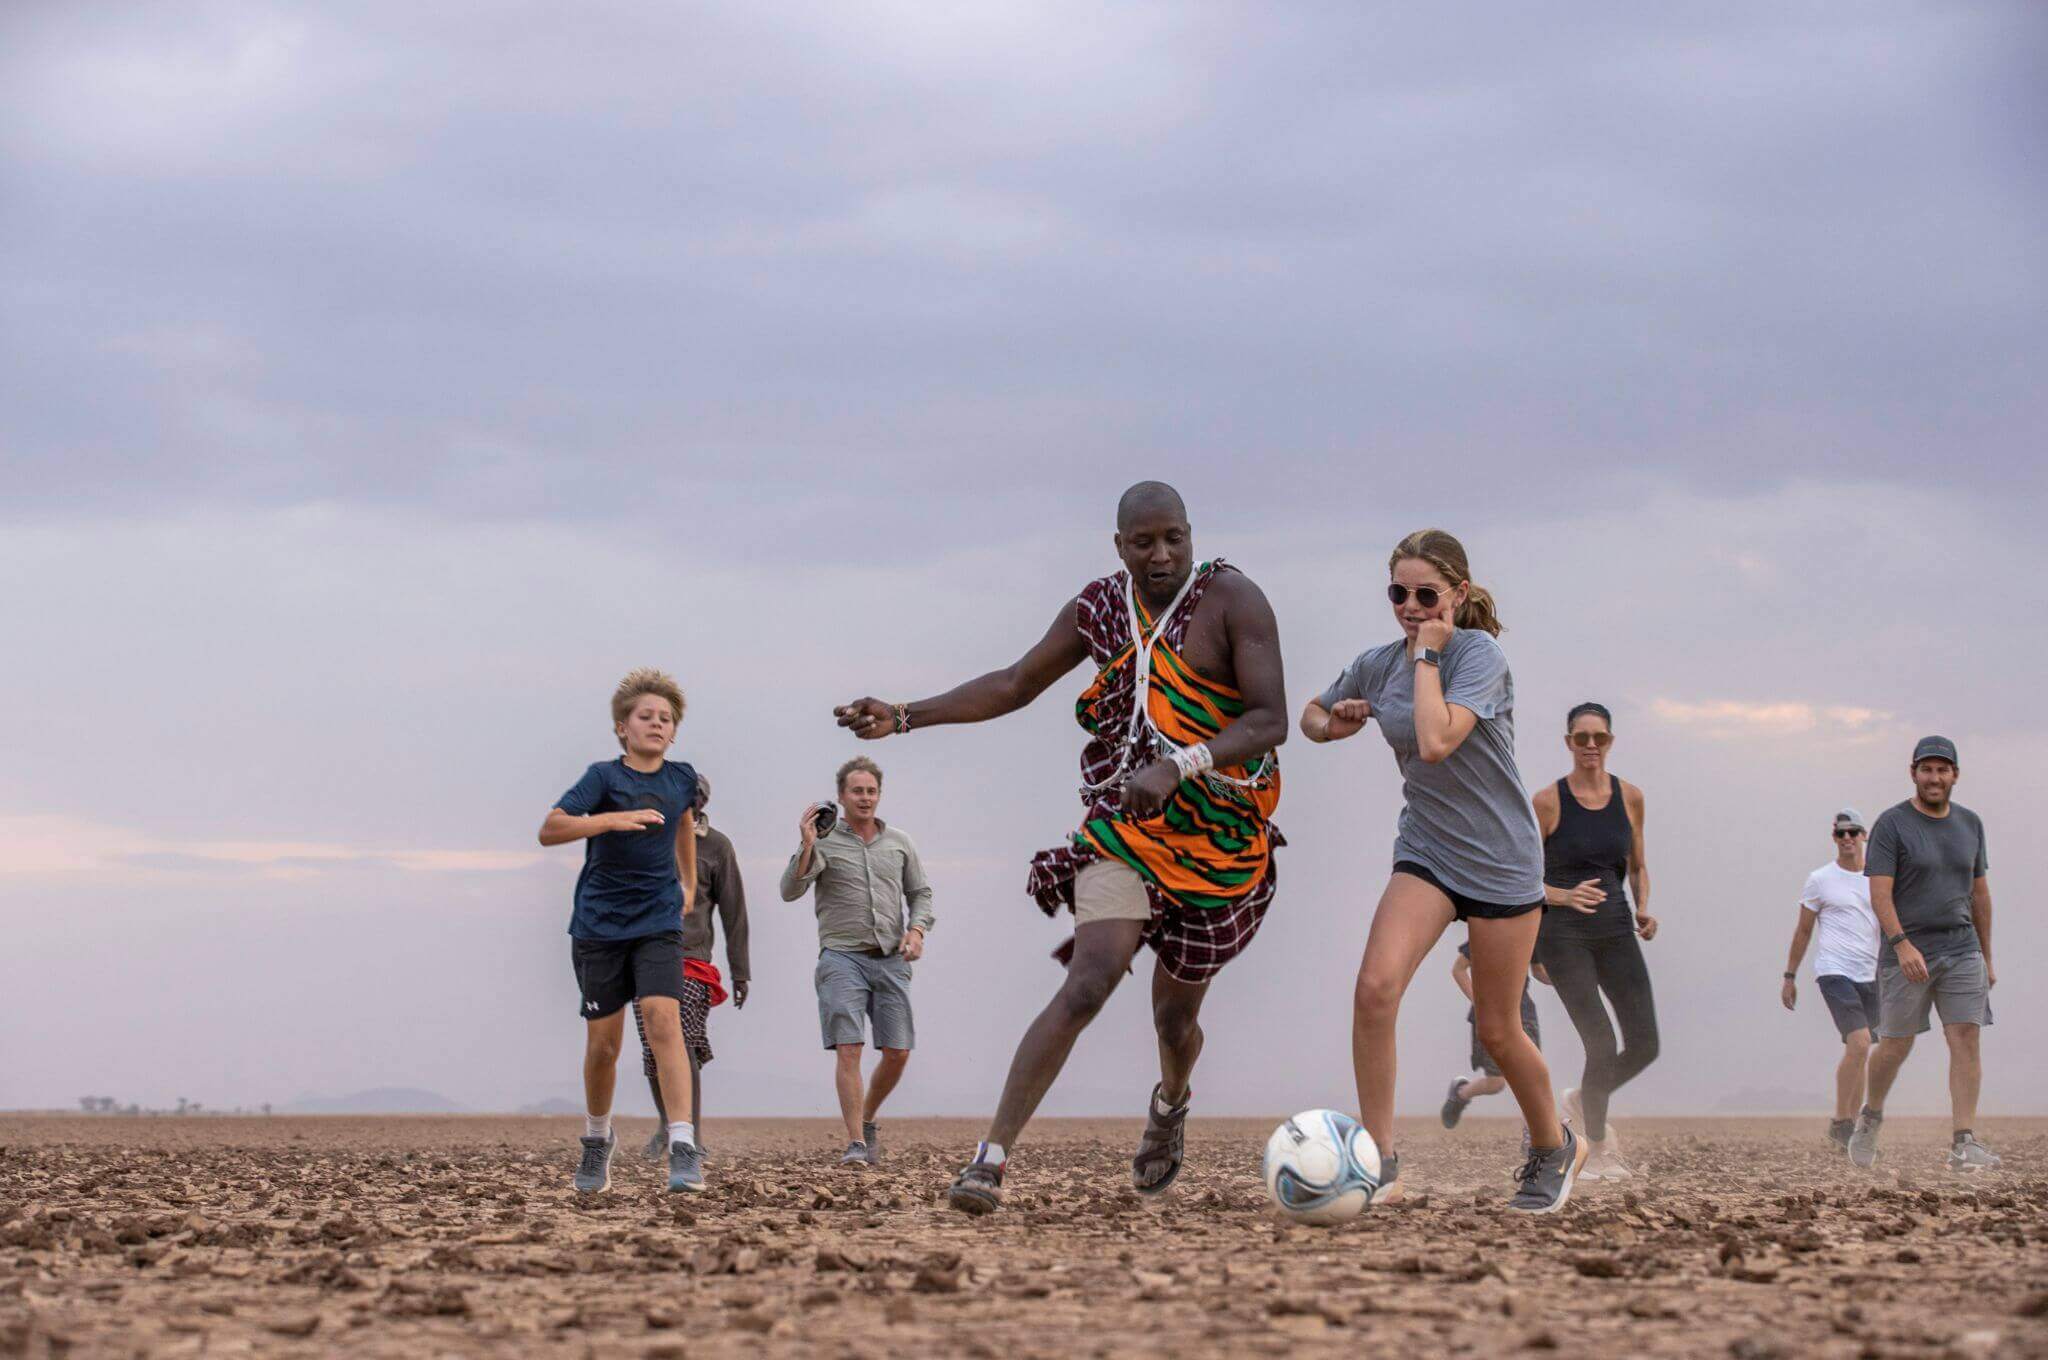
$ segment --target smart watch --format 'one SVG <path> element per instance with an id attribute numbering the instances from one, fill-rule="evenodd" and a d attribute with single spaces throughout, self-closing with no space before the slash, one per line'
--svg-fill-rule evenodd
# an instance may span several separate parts
<path id="1" fill-rule="evenodd" d="M 1441 667 L 1442 654 L 1436 649 L 1425 647 L 1418 652 L 1415 658 L 1417 662 L 1434 666 Z"/>

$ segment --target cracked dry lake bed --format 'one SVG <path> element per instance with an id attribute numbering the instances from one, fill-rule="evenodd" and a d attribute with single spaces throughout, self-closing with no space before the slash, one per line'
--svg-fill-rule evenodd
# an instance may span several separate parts
<path id="1" fill-rule="evenodd" d="M 1141 1203 L 1126 1187 L 1137 1120 L 1041 1120 L 1017 1153 L 1002 1213 L 973 1221 L 943 1207 L 944 1190 L 979 1130 L 970 1120 L 885 1121 L 882 1169 L 839 1170 L 836 1125 L 822 1120 L 715 1120 L 707 1125 L 709 1190 L 687 1198 L 666 1193 L 664 1171 L 637 1153 L 651 1121 L 623 1120 L 610 1193 L 582 1198 L 570 1188 L 579 1120 L 481 1117 L 161 1118 L 0 1116 L 0 1356 L 364 1355 L 741 1356 L 1356 1354 L 1369 1347 L 1416 1355 L 2048 1356 L 2048 1119 L 1984 1120 L 2006 1169 L 1965 1178 L 1945 1171 L 1942 1122 L 1893 1118 L 1875 1171 L 1848 1168 L 1814 1119 L 1616 1120 L 1640 1178 L 1583 1185 L 1565 1213 L 1531 1220 L 1505 1212 L 1518 1125 L 1477 1118 L 1455 1132 L 1404 1120 L 1400 1137 L 1410 1199 L 1331 1231 L 1279 1225 L 1266 1211 L 1257 1160 L 1275 1118 L 1192 1120 L 1187 1171 L 1164 1204 Z"/>

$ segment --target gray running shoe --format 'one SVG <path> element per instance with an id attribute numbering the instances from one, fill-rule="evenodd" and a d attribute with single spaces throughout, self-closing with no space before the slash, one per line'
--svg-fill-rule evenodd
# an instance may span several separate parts
<path id="1" fill-rule="evenodd" d="M 668 1144 L 665 1127 L 658 1127 L 650 1135 L 643 1148 L 644 1156 L 651 1161 L 659 1161 L 668 1155 Z"/>
<path id="2" fill-rule="evenodd" d="M 1463 1078 L 1454 1078 L 1449 1087 L 1447 1097 L 1441 1109 L 1441 1121 L 1444 1128 L 1453 1130 L 1459 1122 L 1470 1101 L 1461 1094 L 1464 1084 Z"/>
<path id="3" fill-rule="evenodd" d="M 1865 1107 L 1859 1113 L 1847 1146 L 1849 1159 L 1857 1168 L 1870 1168 L 1876 1160 L 1878 1153 L 1878 1139 L 1883 1117 L 1882 1113 Z"/>
<path id="4" fill-rule="evenodd" d="M 698 1145 L 677 1141 L 669 1148 L 669 1178 L 668 1187 L 671 1192 L 683 1191 L 700 1192 L 705 1189 L 702 1149 Z"/>
<path id="5" fill-rule="evenodd" d="M 1846 1152 L 1855 1127 L 1855 1119 L 1832 1119 L 1829 1124 L 1828 1139 Z"/>
<path id="6" fill-rule="evenodd" d="M 610 1161 L 617 1142 L 617 1135 L 615 1131 L 604 1137 L 585 1135 L 579 1139 L 582 1149 L 580 1161 L 574 1176 L 574 1187 L 578 1192 L 597 1193 L 608 1190 Z"/>
<path id="7" fill-rule="evenodd" d="M 1520 1188 L 1510 1201 L 1509 1209 L 1535 1214 L 1556 1212 L 1568 1202 L 1576 1179 L 1587 1155 L 1586 1143 L 1567 1125 L 1564 1144 L 1557 1148 L 1548 1150 L 1532 1150 L 1518 1177 Z"/>
<path id="8" fill-rule="evenodd" d="M 863 1142 L 865 1147 L 867 1164 L 871 1166 L 879 1166 L 881 1161 L 878 1126 L 875 1121 L 864 1121 L 863 1126 Z"/>
<path id="9" fill-rule="evenodd" d="M 1960 1172 L 1989 1169 L 1996 1169 L 2001 1166 L 2002 1160 L 1998 1155 L 1976 1140 L 1974 1134 L 1965 1132 L 1961 1138 L 1953 1143 L 1948 1159 L 1949 1170 Z"/>
<path id="10" fill-rule="evenodd" d="M 838 1164 L 843 1168 L 864 1169 L 871 1163 L 866 1145 L 860 1141 L 852 1141 L 848 1145 Z"/>
<path id="11" fill-rule="evenodd" d="M 1400 1160 L 1397 1152 L 1389 1152 L 1382 1155 L 1380 1171 L 1381 1185 L 1373 1194 L 1371 1202 L 1377 1204 L 1397 1202 L 1405 1197 L 1406 1188 L 1400 1181 Z"/>

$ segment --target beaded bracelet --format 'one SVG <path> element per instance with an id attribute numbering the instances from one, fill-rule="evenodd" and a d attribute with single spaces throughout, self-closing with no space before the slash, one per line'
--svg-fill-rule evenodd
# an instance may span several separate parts
<path id="1" fill-rule="evenodd" d="M 907 703 L 897 703 L 893 707 L 895 722 L 894 730 L 898 734 L 908 733 L 911 729 Z"/>

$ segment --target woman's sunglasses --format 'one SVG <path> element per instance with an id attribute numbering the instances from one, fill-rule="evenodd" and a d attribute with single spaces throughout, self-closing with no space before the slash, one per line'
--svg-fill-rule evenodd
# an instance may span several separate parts
<path id="1" fill-rule="evenodd" d="M 1606 749 L 1613 741 L 1613 733 L 1604 731 L 1587 731 L 1568 734 L 1568 740 L 1574 747 Z"/>
<path id="2" fill-rule="evenodd" d="M 1434 587 L 1425 586 L 1411 589 L 1399 584 L 1390 584 L 1387 589 L 1387 595 L 1391 603 L 1396 606 L 1404 605 L 1411 594 L 1422 608 L 1433 609 L 1439 604 L 1443 593 Z"/>

